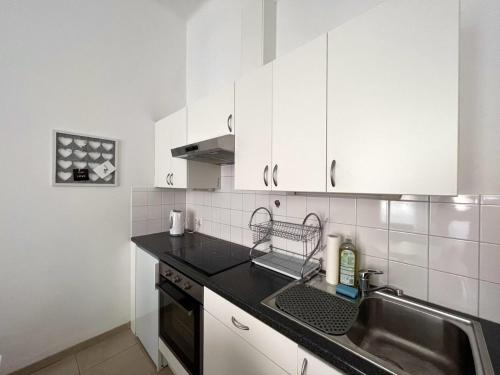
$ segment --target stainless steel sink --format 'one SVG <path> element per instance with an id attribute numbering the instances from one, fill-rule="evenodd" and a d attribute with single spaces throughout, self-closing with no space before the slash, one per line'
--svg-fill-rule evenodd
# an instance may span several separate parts
<path id="1" fill-rule="evenodd" d="M 356 321 L 345 335 L 336 336 L 325 334 L 311 327 L 307 327 L 359 356 L 391 373 L 398 374 L 494 374 L 484 338 L 479 322 L 463 318 L 416 302 L 408 298 L 395 296 L 381 290 L 357 301 L 360 309 Z M 263 304 L 297 322 L 302 323 L 279 309 L 275 303 L 275 297 L 283 291 L 282 289 L 265 300 Z M 316 287 L 334 294 L 334 288 L 325 283 L 324 278 L 318 277 L 309 282 Z M 297 284 L 293 283 L 286 288 Z"/>

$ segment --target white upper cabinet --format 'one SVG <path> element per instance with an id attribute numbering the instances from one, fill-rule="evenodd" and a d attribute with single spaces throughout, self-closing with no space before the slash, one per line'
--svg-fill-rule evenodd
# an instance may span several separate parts
<path id="1" fill-rule="evenodd" d="M 188 106 L 188 143 L 192 143 L 217 137 L 229 134 L 234 134 L 234 126 L 235 122 L 234 115 L 234 84 L 232 83 L 216 92 L 189 105 Z"/>
<path id="2" fill-rule="evenodd" d="M 273 161 L 272 176 L 274 190 L 321 192 L 326 191 L 324 173 L 326 162 L 326 149 L 325 145 L 326 129 L 326 121 L 327 37 L 323 35 L 285 56 L 278 58 L 274 63 L 273 86 L 273 116 L 272 157 Z"/>
<path id="3" fill-rule="evenodd" d="M 235 97 L 235 113 L 237 121 L 237 128 L 235 134 L 235 190 L 271 190 L 271 160 L 272 108 L 273 68 L 271 63 L 254 71 L 236 82 Z"/>
<path id="4" fill-rule="evenodd" d="M 389 0 L 328 33 L 328 83 L 327 190 L 331 192 L 355 193 L 453 195 L 457 193 L 459 36 L 459 0 Z M 303 92 L 309 94 L 310 89 L 302 88 Z M 303 122 L 302 126 L 308 130 L 308 123 Z"/>
<path id="5" fill-rule="evenodd" d="M 172 188 L 218 188 L 220 184 L 220 167 L 210 164 L 184 160 L 184 159 L 172 157 L 170 149 L 186 145 L 187 139 L 186 109 L 184 108 L 176 112 L 159 121 L 155 125 L 155 187 Z"/>
<path id="6" fill-rule="evenodd" d="M 187 188 L 187 161 L 182 159 L 172 157 L 171 153 L 171 149 L 186 144 L 187 137 L 186 134 L 186 109 L 184 108 L 155 123 L 155 187 L 182 188 Z"/>

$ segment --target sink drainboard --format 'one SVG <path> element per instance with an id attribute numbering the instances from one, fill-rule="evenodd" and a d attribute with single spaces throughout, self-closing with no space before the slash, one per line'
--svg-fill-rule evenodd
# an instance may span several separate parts
<path id="1" fill-rule="evenodd" d="M 329 335 L 343 335 L 349 330 L 357 318 L 358 312 L 358 306 L 354 303 L 348 301 L 319 289 L 302 284 L 298 284 L 284 291 L 276 297 L 276 306 L 281 310 L 291 315 L 297 319 Z"/>

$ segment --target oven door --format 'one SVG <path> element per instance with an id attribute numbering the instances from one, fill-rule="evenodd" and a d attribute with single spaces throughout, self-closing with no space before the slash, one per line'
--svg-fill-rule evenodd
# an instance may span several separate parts
<path id="1" fill-rule="evenodd" d="M 202 305 L 195 299 L 179 289 L 166 279 L 162 278 L 159 288 L 159 324 L 160 336 L 165 343 L 190 374 L 195 375 L 201 374 L 202 359 L 202 350 L 201 352 L 202 339 L 201 335 L 202 329 Z"/>

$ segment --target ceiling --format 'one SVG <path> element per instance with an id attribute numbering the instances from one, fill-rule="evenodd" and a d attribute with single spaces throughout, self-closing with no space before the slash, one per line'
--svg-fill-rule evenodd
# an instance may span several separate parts
<path id="1" fill-rule="evenodd" d="M 161 3 L 168 7 L 180 17 L 185 19 L 189 19 L 203 4 L 210 0 L 157 0 Z"/>

